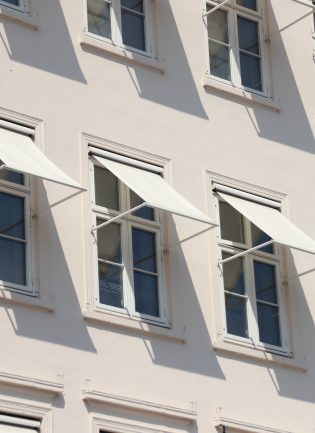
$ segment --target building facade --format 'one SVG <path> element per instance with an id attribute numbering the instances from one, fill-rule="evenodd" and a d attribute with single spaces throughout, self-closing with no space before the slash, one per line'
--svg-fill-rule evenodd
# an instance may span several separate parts
<path id="1" fill-rule="evenodd" d="M 217 0 L 186 2 L 175 0 L 0 0 L 1 43 L 0 126 L 0 331 L 2 346 L 0 361 L 0 433 L 61 433 L 80 432 L 103 433 L 303 433 L 315 432 L 315 285 L 314 172 L 315 161 L 314 124 L 315 114 L 313 1 L 303 0 Z"/>

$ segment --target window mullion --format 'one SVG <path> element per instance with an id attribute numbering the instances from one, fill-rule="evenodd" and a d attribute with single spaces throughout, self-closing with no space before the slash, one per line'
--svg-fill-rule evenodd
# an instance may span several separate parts
<path id="1" fill-rule="evenodd" d="M 112 35 L 112 39 L 114 44 L 120 46 L 122 45 L 122 31 L 121 10 L 121 5 L 120 0 L 112 0 L 111 15 Z"/>
<path id="2" fill-rule="evenodd" d="M 123 282 L 124 280 L 124 300 L 125 306 L 128 311 L 131 315 L 135 315 L 135 306 L 134 287 L 133 264 L 132 234 L 132 223 L 128 221 L 124 221 L 123 226 L 124 226 L 123 243 L 123 258 L 125 265 Z"/>
<path id="3" fill-rule="evenodd" d="M 229 18 L 230 40 L 231 49 L 230 51 L 231 73 L 231 80 L 233 85 L 240 86 L 241 84 L 240 63 L 239 52 L 238 36 L 237 25 L 237 15 L 233 9 L 231 9 L 228 14 Z"/>
<path id="4" fill-rule="evenodd" d="M 258 323 L 257 308 L 256 304 L 255 287 L 255 283 L 253 267 L 253 256 L 249 255 L 245 257 L 245 275 L 246 287 L 248 298 L 247 307 L 248 319 L 248 323 L 249 337 L 255 345 L 259 340 Z"/>

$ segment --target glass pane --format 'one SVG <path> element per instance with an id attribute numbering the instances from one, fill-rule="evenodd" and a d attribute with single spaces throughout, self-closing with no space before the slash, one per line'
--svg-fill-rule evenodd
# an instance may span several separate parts
<path id="1" fill-rule="evenodd" d="M 236 3 L 239 5 L 255 11 L 257 11 L 257 0 L 236 0 Z"/>
<path id="2" fill-rule="evenodd" d="M 139 50 L 145 51 L 146 49 L 145 36 L 144 17 L 140 15 L 135 14 L 124 9 L 123 8 L 121 12 L 122 26 L 122 33 L 123 43 L 128 46 L 133 47 Z"/>
<path id="3" fill-rule="evenodd" d="M 279 320 L 279 311 L 278 307 L 271 306 L 257 302 L 257 307 L 258 318 L 259 332 L 259 337 L 261 342 L 277 346 L 281 346 L 281 342 Z"/>
<path id="4" fill-rule="evenodd" d="M 135 306 L 136 311 L 140 313 L 158 317 L 159 315 L 158 285 L 157 277 L 141 273 L 135 270 L 134 275 Z"/>
<path id="5" fill-rule="evenodd" d="M 124 307 L 123 306 L 123 298 L 122 275 L 122 271 L 120 267 L 99 262 L 98 266 L 99 282 L 99 301 L 100 303 L 120 308 Z"/>
<path id="6" fill-rule="evenodd" d="M 5 169 L 1 169 L 0 172 L 0 180 L 5 180 L 10 182 L 15 183 L 22 185 L 24 184 L 24 175 L 21 173 Z"/>
<path id="7" fill-rule="evenodd" d="M 222 10 L 218 10 L 207 16 L 208 34 L 209 38 L 228 44 L 229 42 L 228 29 L 227 12 Z M 206 9 L 210 10 L 211 8 Z"/>
<path id="8" fill-rule="evenodd" d="M 243 258 L 236 258 L 223 264 L 224 288 L 225 290 L 230 292 L 245 295 L 245 284 Z M 222 258 L 223 260 L 227 258 L 233 256 L 230 254 L 222 253 Z"/>
<path id="9" fill-rule="evenodd" d="M 143 8 L 143 0 L 121 0 L 121 6 L 138 12 L 143 13 L 144 9 Z"/>
<path id="10" fill-rule="evenodd" d="M 265 301 L 270 302 L 276 304 L 278 303 L 277 296 L 277 291 L 275 271 L 275 266 L 264 263 L 254 260 L 254 272 L 255 280 L 256 296 L 257 300 Z"/>
<path id="11" fill-rule="evenodd" d="M 102 0 L 87 0 L 88 27 L 88 31 L 94 34 L 110 39 L 111 37 L 111 32 L 110 9 L 110 4 Z"/>
<path id="12" fill-rule="evenodd" d="M 111 209 L 115 210 L 119 210 L 119 203 L 118 182 L 118 178 L 109 171 L 100 167 L 94 166 L 95 190 L 95 201 L 97 205 L 105 207 Z"/>
<path id="13" fill-rule="evenodd" d="M 140 229 L 132 228 L 132 236 L 133 258 L 133 265 L 135 268 L 152 272 L 157 272 L 156 259 L 156 248 L 155 233 L 148 232 Z"/>
<path id="14" fill-rule="evenodd" d="M 212 41 L 209 41 L 209 49 L 210 67 L 210 71 L 211 75 L 230 81 L 231 80 L 230 65 L 229 48 L 216 43 Z"/>
<path id="15" fill-rule="evenodd" d="M 0 234 L 11 236 L 19 238 L 24 239 L 25 235 L 24 205 L 24 198 L 19 197 L 4 193 L 1 192 L 0 195 Z"/>
<path id="16" fill-rule="evenodd" d="M 155 218 L 153 209 L 149 207 L 144 207 L 133 213 L 131 214 L 133 215 L 141 218 L 146 219 L 153 221 L 154 221 Z M 143 200 L 135 193 L 131 190 L 130 191 L 130 202 L 131 208 L 135 207 L 143 203 Z"/>
<path id="17" fill-rule="evenodd" d="M 26 286 L 26 261 L 25 244 L 21 242 L 3 238 L 0 238 L 0 280 L 16 284 L 22 285 Z"/>
<path id="18" fill-rule="evenodd" d="M 255 90 L 262 91 L 261 71 L 260 64 L 260 59 L 246 54 L 241 52 L 240 54 L 241 72 L 241 76 L 242 84 L 247 87 Z"/>
<path id="19" fill-rule="evenodd" d="M 20 0 L 5 0 L 5 3 L 7 3 L 18 6 L 20 5 Z"/>
<path id="20" fill-rule="evenodd" d="M 235 296 L 234 295 L 226 294 L 225 297 L 226 317 L 227 331 L 230 335 L 231 334 L 247 338 L 248 336 L 247 316 L 246 309 L 246 300 Z"/>
<path id="21" fill-rule="evenodd" d="M 271 239 L 269 236 L 255 225 L 251 223 L 252 246 L 257 246 L 266 242 L 270 241 Z M 273 243 L 269 245 L 259 249 L 258 251 L 262 251 L 271 254 L 275 253 L 274 252 Z"/>
<path id="22" fill-rule="evenodd" d="M 247 19 L 240 16 L 238 16 L 238 28 L 239 48 L 255 54 L 259 55 L 260 51 L 259 43 L 258 28 L 258 23 Z"/>
<path id="23" fill-rule="evenodd" d="M 117 263 L 121 263 L 122 260 L 121 255 L 121 228 L 119 224 L 111 223 L 97 230 L 97 238 L 98 258 L 109 261 Z M 97 225 L 101 224 L 104 220 L 97 219 Z"/>
<path id="24" fill-rule="evenodd" d="M 220 215 L 221 237 L 223 239 L 239 243 L 243 243 L 245 242 L 244 238 L 244 234 L 243 219 L 242 215 L 233 208 L 228 203 L 219 201 L 219 205 Z"/>

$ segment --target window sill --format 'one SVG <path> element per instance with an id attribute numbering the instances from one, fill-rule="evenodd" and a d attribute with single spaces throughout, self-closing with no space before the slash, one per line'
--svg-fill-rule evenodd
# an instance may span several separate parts
<path id="1" fill-rule="evenodd" d="M 253 347 L 247 347 L 242 344 L 235 341 L 235 342 L 223 340 L 219 340 L 214 342 L 213 343 L 213 347 L 216 352 L 224 354 L 234 354 L 242 358 L 251 360 L 255 360 L 261 363 L 267 364 L 271 364 L 275 366 L 283 367 L 305 373 L 307 370 L 305 361 L 292 358 L 287 355 L 283 355 L 272 353 L 267 352 L 261 349 Z"/>
<path id="2" fill-rule="evenodd" d="M 126 61 L 126 63 L 143 66 L 154 71 L 162 74 L 165 72 L 161 65 L 159 61 L 153 58 L 146 57 L 141 55 L 110 44 L 105 41 L 100 40 L 94 37 L 89 34 L 83 33 L 81 37 L 80 45 L 84 49 L 93 49 L 108 55 L 111 56 L 117 57 Z"/>
<path id="3" fill-rule="evenodd" d="M 54 299 L 53 295 L 47 296 L 44 295 L 40 297 L 36 297 L 31 295 L 11 291 L 5 288 L 0 288 L 0 305 L 8 305 L 12 306 L 13 305 L 50 312 L 54 312 Z"/>
<path id="4" fill-rule="evenodd" d="M 122 328 L 128 330 L 137 334 L 144 335 L 150 337 L 155 337 L 163 339 L 170 340 L 177 343 L 185 343 L 185 339 L 184 332 L 180 331 L 176 331 L 172 329 L 165 327 L 147 323 L 133 318 L 127 317 L 123 317 L 114 313 L 107 312 L 103 311 L 89 311 L 85 310 L 87 311 L 83 311 L 83 318 L 88 322 L 94 323 L 100 325 L 107 326 L 115 328 Z"/>
<path id="5" fill-rule="evenodd" d="M 279 104 L 269 97 L 264 97 L 259 95 L 253 94 L 247 91 L 234 87 L 231 85 L 225 84 L 210 78 L 211 77 L 204 77 L 202 84 L 205 89 L 211 91 L 218 93 L 224 94 L 230 96 L 236 100 L 247 105 L 255 106 L 260 106 L 271 110 L 276 112 L 280 112 L 280 108 Z"/>
<path id="6" fill-rule="evenodd" d="M 38 17 L 33 16 L 33 15 L 28 12 L 16 10 L 10 8 L 2 5 L 0 5 L 0 19 L 2 19 L 12 21 L 17 23 L 34 30 L 38 30 L 39 28 Z"/>

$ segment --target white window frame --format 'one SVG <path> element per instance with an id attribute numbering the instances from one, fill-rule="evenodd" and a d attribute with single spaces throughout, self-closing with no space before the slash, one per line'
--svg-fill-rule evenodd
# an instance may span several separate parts
<path id="1" fill-rule="evenodd" d="M 207 66 L 206 75 L 213 80 L 238 88 L 251 93 L 270 98 L 268 66 L 265 42 L 264 19 L 264 14 L 265 10 L 263 0 L 257 0 L 257 11 L 251 10 L 237 4 L 235 0 L 230 0 L 229 2 L 220 7 L 220 9 L 227 12 L 229 43 L 230 48 L 229 53 L 230 64 L 231 80 L 226 80 L 211 74 L 210 66 L 209 45 L 209 40 L 207 24 L 207 15 L 204 16 L 204 21 L 207 32 Z M 241 71 L 239 51 L 239 44 L 237 20 L 237 16 L 241 16 L 250 20 L 258 23 L 258 31 L 261 65 L 262 91 L 257 90 L 244 86 L 241 79 Z M 204 10 L 206 14 L 207 6 L 217 6 L 220 2 L 217 0 L 206 0 Z"/>
<path id="2" fill-rule="evenodd" d="M 219 279 L 220 299 L 222 323 L 222 334 L 225 341 L 241 343 L 246 346 L 258 348 L 269 352 L 281 354 L 289 355 L 289 350 L 285 306 L 286 304 L 285 293 L 284 265 L 280 265 L 284 258 L 283 248 L 273 243 L 274 254 L 272 254 L 257 250 L 253 251 L 242 257 L 245 275 L 245 298 L 247 298 L 246 307 L 248 331 L 249 334 L 247 338 L 227 333 L 224 284 L 223 275 L 223 264 L 219 264 Z M 277 346 L 259 341 L 259 333 L 254 274 L 253 261 L 255 260 L 275 266 L 275 274 L 277 289 L 277 296 L 279 312 L 279 326 L 281 346 Z M 251 228 L 251 223 L 242 215 L 245 243 L 241 244 L 222 239 L 221 236 L 221 228 L 220 223 L 217 231 L 218 247 L 220 251 L 219 257 L 222 257 L 222 252 L 236 254 L 247 250 L 252 247 Z M 217 221 L 220 222 L 219 203 L 222 200 L 215 193 L 215 205 Z"/>
<path id="3" fill-rule="evenodd" d="M 123 287 L 123 296 L 125 308 L 120 308 L 100 303 L 99 298 L 98 263 L 98 259 L 97 244 L 95 236 L 97 237 L 97 230 L 92 233 L 92 263 L 94 292 L 94 307 L 96 311 L 105 311 L 121 314 L 138 320 L 142 320 L 149 323 L 167 325 L 166 295 L 165 286 L 165 279 L 163 261 L 163 248 L 161 213 L 156 209 L 154 209 L 155 219 L 154 221 L 143 219 L 130 214 L 122 217 L 115 221 L 114 224 L 121 224 L 121 240 L 122 262 L 124 266 L 122 281 Z M 132 236 L 132 227 L 139 228 L 156 234 L 156 259 L 158 283 L 159 317 L 152 316 L 141 313 L 135 312 L 135 299 L 133 289 Z M 92 227 L 96 227 L 96 218 L 100 218 L 106 220 L 119 215 L 123 211 L 130 209 L 129 194 L 129 188 L 118 179 L 118 189 L 120 210 L 118 211 L 95 205 L 94 166 L 98 166 L 103 169 L 93 158 L 89 158 L 90 187 L 91 197 L 91 223 Z M 128 275 L 132 276 L 130 281 Z"/>
<path id="4" fill-rule="evenodd" d="M 16 292 L 32 295 L 36 295 L 33 273 L 34 253 L 32 241 L 33 237 L 32 230 L 32 209 L 31 202 L 32 204 L 31 183 L 30 176 L 23 174 L 24 178 L 24 184 L 22 185 L 4 180 L 0 179 L 0 191 L 18 197 L 24 198 L 24 207 L 25 229 L 25 258 L 26 280 L 26 285 L 21 285 L 6 281 L 0 280 L 0 289 L 5 289 Z"/>
<path id="5" fill-rule="evenodd" d="M 102 0 L 110 5 L 111 36 L 111 39 L 89 32 L 88 25 L 87 0 L 84 0 L 84 32 L 93 38 L 113 45 L 132 52 L 149 57 L 153 57 L 152 30 L 152 0 L 143 0 L 144 14 L 144 32 L 146 48 L 145 50 L 140 50 L 134 47 L 123 44 L 122 32 L 121 11 L 121 0 Z"/>
<path id="6" fill-rule="evenodd" d="M 4 6 L 11 9 L 22 12 L 26 12 L 26 0 L 19 0 L 19 3 L 21 3 L 17 6 L 13 4 L 9 3 L 8 2 L 4 0 L 0 0 L 0 6 Z"/>

